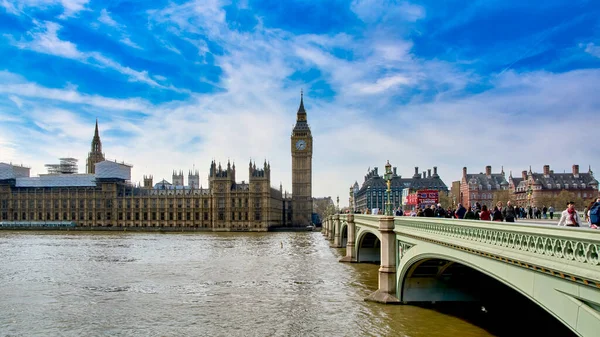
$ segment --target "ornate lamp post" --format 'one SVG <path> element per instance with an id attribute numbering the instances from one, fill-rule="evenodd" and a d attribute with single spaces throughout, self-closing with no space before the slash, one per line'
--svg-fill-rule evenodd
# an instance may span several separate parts
<path id="1" fill-rule="evenodd" d="M 337 212 L 338 214 L 340 210 L 339 207 L 339 197 L 338 195 L 336 199 L 337 203 Z"/>
<path id="2" fill-rule="evenodd" d="M 385 172 L 384 179 L 386 180 L 387 190 L 386 189 L 387 200 L 385 210 L 385 215 L 388 216 L 393 216 L 392 208 L 391 195 L 391 180 L 393 176 L 392 174 L 391 165 L 388 160 L 385 166 Z"/>
<path id="3" fill-rule="evenodd" d="M 357 209 L 357 204 L 356 195 L 357 195 L 359 191 L 359 187 L 358 184 L 355 183 L 353 189 L 354 210 L 355 213 Z"/>
<path id="4" fill-rule="evenodd" d="M 532 191 L 532 188 L 530 183 L 528 186 L 527 193 L 528 203 L 528 207 L 531 208 Z"/>

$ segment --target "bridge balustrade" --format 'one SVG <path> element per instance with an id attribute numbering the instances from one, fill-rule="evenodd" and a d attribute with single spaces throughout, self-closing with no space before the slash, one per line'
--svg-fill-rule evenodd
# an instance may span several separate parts
<path id="1" fill-rule="evenodd" d="M 345 262 L 361 262 L 361 250 L 367 250 L 364 238 L 373 235 L 379 240 L 379 289 L 366 299 L 384 303 L 406 303 L 424 301 L 469 300 L 469 296 L 447 287 L 442 278 L 453 265 L 465 266 L 493 278 L 527 297 L 549 312 L 579 335 L 593 335 L 600 330 L 600 232 L 584 228 L 574 228 L 542 225 L 431 218 L 399 217 L 347 214 L 327 218 L 325 231 L 333 246 L 341 248 L 343 235 L 347 235 L 346 254 L 340 261 Z M 428 276 L 422 273 L 429 268 L 434 268 L 432 274 Z"/>

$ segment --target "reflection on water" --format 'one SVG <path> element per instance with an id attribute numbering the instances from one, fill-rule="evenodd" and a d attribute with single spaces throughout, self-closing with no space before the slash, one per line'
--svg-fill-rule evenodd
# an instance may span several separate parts
<path id="1" fill-rule="evenodd" d="M 331 248 L 320 233 L 199 233 L 189 234 L 122 233 L 62 233 L 0 232 L 0 245 L 2 254 L 0 266 L 0 335 L 80 336 L 101 335 L 146 336 L 181 336 L 185 335 L 234 336 L 488 336 L 485 330 L 460 318 L 429 309 L 412 306 L 390 306 L 362 301 L 364 297 L 377 288 L 377 264 L 339 264 L 342 251 Z"/>

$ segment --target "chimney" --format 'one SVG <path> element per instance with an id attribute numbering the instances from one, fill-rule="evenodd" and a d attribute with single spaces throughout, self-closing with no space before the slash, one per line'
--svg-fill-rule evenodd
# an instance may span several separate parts
<path id="1" fill-rule="evenodd" d="M 434 166 L 433 169 L 433 176 L 436 177 L 438 176 L 437 169 L 438 168 Z"/>
<path id="2" fill-rule="evenodd" d="M 376 167 L 375 166 L 374 171 L 375 175 L 378 175 L 378 168 Z"/>
<path id="3" fill-rule="evenodd" d="M 422 178 L 426 178 L 426 171 L 423 171 L 422 174 Z"/>
<path id="4" fill-rule="evenodd" d="M 415 177 L 419 175 L 418 168 L 419 167 L 415 167 L 415 174 L 414 175 Z"/>
<path id="5" fill-rule="evenodd" d="M 486 176 L 491 176 L 492 167 L 488 165 L 487 167 L 486 165 Z"/>
<path id="6" fill-rule="evenodd" d="M 548 165 L 544 165 L 543 170 L 544 175 L 547 176 L 550 174 L 550 166 Z"/>
<path id="7" fill-rule="evenodd" d="M 527 180 L 527 171 L 522 171 L 522 178 L 523 180 Z"/>
<path id="8" fill-rule="evenodd" d="M 577 178 L 579 175 L 579 165 L 573 165 L 572 167 L 573 175 Z"/>
<path id="9" fill-rule="evenodd" d="M 393 175 L 396 176 L 397 174 L 397 167 L 393 167 Z"/>
<path id="10" fill-rule="evenodd" d="M 467 167 L 463 167 L 463 177 L 466 177 L 467 173 Z"/>
<path id="11" fill-rule="evenodd" d="M 428 176 L 426 177 L 431 178 L 431 169 L 428 169 L 427 172 L 428 172 Z"/>

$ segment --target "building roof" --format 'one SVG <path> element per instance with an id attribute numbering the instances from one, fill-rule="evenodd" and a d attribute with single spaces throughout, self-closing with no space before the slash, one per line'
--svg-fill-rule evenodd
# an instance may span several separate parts
<path id="1" fill-rule="evenodd" d="M 517 178 L 511 177 L 508 179 L 510 179 L 515 187 L 520 185 L 519 184 L 523 181 L 523 178 Z"/>
<path id="2" fill-rule="evenodd" d="M 102 161 L 95 164 L 95 174 L 97 178 L 102 179 L 113 179 L 115 178 L 125 180 L 131 180 L 131 166 L 124 163 L 120 163 L 111 161 Z"/>
<path id="3" fill-rule="evenodd" d="M 423 178 L 421 175 L 416 175 L 410 178 L 403 178 L 398 175 L 394 175 L 391 180 L 391 188 L 396 189 L 401 188 L 399 189 L 409 188 L 417 190 L 418 189 L 426 189 L 447 190 L 447 186 L 445 184 L 437 174 Z M 363 192 L 370 188 L 374 189 L 378 188 L 385 189 L 387 188 L 386 181 L 383 177 L 378 175 L 377 169 L 374 169 L 365 176 L 365 180 L 359 190 L 359 193 Z"/>
<path id="4" fill-rule="evenodd" d="M 488 175 L 484 173 L 477 174 L 466 174 L 466 184 L 473 185 L 477 187 L 481 186 L 482 189 L 497 190 L 501 190 L 499 189 L 505 188 L 509 185 L 503 173 L 496 174 L 492 174 Z"/>
<path id="5" fill-rule="evenodd" d="M 22 166 L 14 165 L 6 163 L 0 163 L 0 180 L 20 178 L 29 177 L 29 172 L 30 168 Z"/>
<path id="6" fill-rule="evenodd" d="M 96 178 L 94 174 L 60 174 L 58 175 L 45 175 L 37 177 L 30 177 L 16 178 L 16 187 L 96 187 Z"/>
<path id="7" fill-rule="evenodd" d="M 528 175 L 533 181 L 535 185 L 539 185 L 543 189 L 562 189 L 566 186 L 570 187 L 585 188 L 598 188 L 598 181 L 594 178 L 592 173 L 579 173 L 577 177 L 571 173 L 552 173 L 545 175 L 542 173 L 529 173 Z M 526 187 L 527 181 L 526 182 L 522 178 L 517 186 L 522 187 Z"/>

